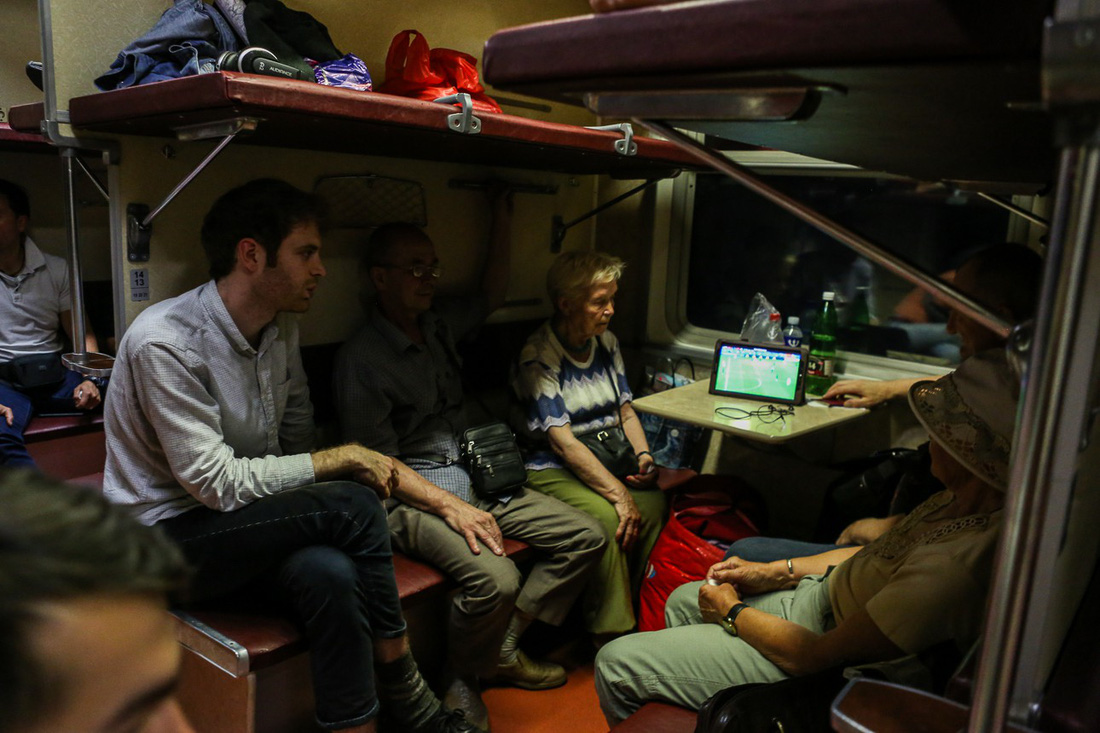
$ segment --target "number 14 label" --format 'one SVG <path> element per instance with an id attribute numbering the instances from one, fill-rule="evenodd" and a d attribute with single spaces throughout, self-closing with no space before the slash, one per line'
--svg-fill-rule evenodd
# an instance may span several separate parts
<path id="1" fill-rule="evenodd" d="M 148 273 L 146 269 L 132 269 L 130 272 L 131 302 L 145 301 L 149 300 L 150 296 Z"/>

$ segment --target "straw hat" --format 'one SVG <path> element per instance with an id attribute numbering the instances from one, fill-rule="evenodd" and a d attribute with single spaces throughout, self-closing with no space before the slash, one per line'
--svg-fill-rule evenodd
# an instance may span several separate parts
<path id="1" fill-rule="evenodd" d="M 909 390 L 909 402 L 916 416 L 932 436 L 957 460 L 970 471 L 998 489 L 1007 489 L 1010 456 L 1019 396 L 1019 380 L 1008 364 L 1003 349 L 993 349 L 975 355 L 961 363 L 955 371 L 938 380 L 917 383 Z"/>

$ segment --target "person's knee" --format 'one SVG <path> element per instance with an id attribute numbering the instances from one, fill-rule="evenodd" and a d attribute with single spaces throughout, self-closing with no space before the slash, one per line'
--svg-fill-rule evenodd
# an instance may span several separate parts
<path id="1" fill-rule="evenodd" d="M 284 584 L 293 592 L 300 594 L 307 594 L 319 598 L 332 598 L 351 597 L 357 590 L 359 578 L 355 563 L 348 555 L 334 547 L 319 545 L 302 549 L 292 554 L 283 565 L 281 573 Z"/>
<path id="2" fill-rule="evenodd" d="M 610 642 L 600 649 L 594 663 L 594 683 L 602 710 L 609 725 L 616 725 L 640 706 L 639 701 L 631 699 L 629 687 L 626 682 L 637 675 L 637 671 L 632 669 L 631 662 L 634 646 L 630 637 L 621 637 Z"/>
<path id="3" fill-rule="evenodd" d="M 607 534 L 604 528 L 596 518 L 582 512 L 577 512 L 576 524 L 577 529 L 572 538 L 573 546 L 584 552 L 600 556 L 606 547 L 608 540 Z"/>
<path id="4" fill-rule="evenodd" d="M 665 611 L 666 626 L 670 627 L 679 625 L 680 619 L 689 615 L 698 605 L 699 590 L 700 582 L 690 582 L 679 586 L 670 594 L 666 602 Z"/>
<path id="5" fill-rule="evenodd" d="M 360 528 L 383 534 L 388 537 L 389 533 L 386 510 L 376 493 L 368 487 L 353 481 L 330 481 L 313 485 L 310 489 L 317 493 L 322 503 L 326 508 L 337 511 L 352 521 Z"/>
<path id="6" fill-rule="evenodd" d="M 473 616 L 489 615 L 502 608 L 510 609 L 514 606 L 522 584 L 522 575 L 511 561 L 503 561 L 493 558 L 477 571 L 461 579 L 461 590 L 455 601 L 464 613 Z"/>

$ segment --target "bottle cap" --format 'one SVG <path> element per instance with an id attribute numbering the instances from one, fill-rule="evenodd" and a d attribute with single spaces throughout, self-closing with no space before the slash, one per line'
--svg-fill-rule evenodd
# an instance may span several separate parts
<path id="1" fill-rule="evenodd" d="M 777 321 L 781 320 L 781 316 L 780 313 L 776 312 L 771 312 L 769 315 L 769 320 L 772 321 Z"/>
<path id="2" fill-rule="evenodd" d="M 825 291 L 822 296 L 823 300 L 829 301 L 833 301 L 835 299 L 835 295 L 833 291 Z"/>
<path id="3" fill-rule="evenodd" d="M 788 325 L 799 325 L 800 321 L 800 318 L 796 316 L 790 316 L 788 319 Z"/>

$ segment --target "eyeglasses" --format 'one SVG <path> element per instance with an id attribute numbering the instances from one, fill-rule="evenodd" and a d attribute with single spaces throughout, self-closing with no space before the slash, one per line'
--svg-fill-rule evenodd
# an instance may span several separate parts
<path id="1" fill-rule="evenodd" d="M 429 276 L 434 279 L 440 278 L 444 269 L 438 265 L 429 265 L 417 264 L 409 266 L 387 265 L 377 265 L 386 269 L 394 269 L 406 272 L 419 279 Z"/>
<path id="2" fill-rule="evenodd" d="M 785 417 L 794 415 L 794 406 L 785 405 L 779 406 L 772 404 L 766 404 L 756 409 L 748 410 L 730 406 L 719 406 L 714 409 L 714 413 L 722 417 L 735 420 L 741 420 L 755 417 L 765 423 L 771 423 L 780 422 L 785 424 Z"/>

